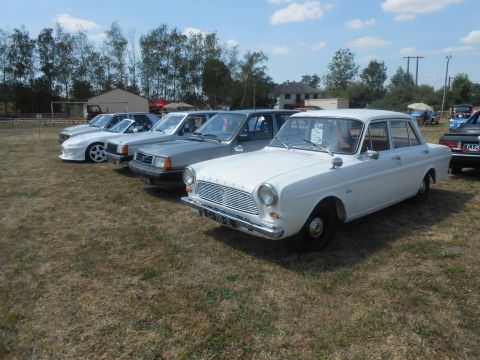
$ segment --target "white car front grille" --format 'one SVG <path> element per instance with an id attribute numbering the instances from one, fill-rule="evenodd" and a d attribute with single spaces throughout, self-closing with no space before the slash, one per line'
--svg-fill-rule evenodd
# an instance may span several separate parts
<path id="1" fill-rule="evenodd" d="M 212 202 L 226 207 L 235 210 L 251 214 L 257 215 L 259 212 L 257 205 L 253 197 L 250 193 L 244 191 L 229 187 L 213 183 L 203 181 L 199 181 L 196 187 L 196 191 L 199 197 Z"/>

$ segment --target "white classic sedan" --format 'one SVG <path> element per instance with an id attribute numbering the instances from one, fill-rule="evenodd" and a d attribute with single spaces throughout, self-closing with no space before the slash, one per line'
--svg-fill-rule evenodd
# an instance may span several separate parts
<path id="1" fill-rule="evenodd" d="M 394 112 L 361 109 L 325 110 L 297 113 L 289 118 L 269 145 L 260 151 L 220 158 L 195 164 L 186 168 L 183 176 L 189 197 L 183 197 L 182 201 L 198 210 L 200 214 L 240 231 L 266 238 L 279 239 L 295 236 L 299 246 L 306 250 L 321 250 L 326 246 L 336 226 L 376 211 L 411 197 L 423 202 L 428 196 L 431 182 L 440 181 L 447 173 L 451 156 L 450 148 L 441 145 L 426 143 L 415 121 L 408 115 Z"/>
<path id="2" fill-rule="evenodd" d="M 105 143 L 108 139 L 149 130 L 153 124 L 150 119 L 147 120 L 143 119 L 138 120 L 126 119 L 122 120 L 110 129 L 105 129 L 101 131 L 75 136 L 64 141 L 61 146 L 62 152 L 59 156 L 62 160 L 81 161 L 103 162 L 107 160 L 106 149 Z"/>

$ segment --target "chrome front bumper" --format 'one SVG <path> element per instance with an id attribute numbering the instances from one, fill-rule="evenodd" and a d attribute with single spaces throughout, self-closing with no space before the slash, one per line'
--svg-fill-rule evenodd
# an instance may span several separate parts
<path id="1" fill-rule="evenodd" d="M 223 210 L 200 202 L 188 197 L 182 197 L 181 201 L 193 208 L 199 210 L 200 215 L 204 216 L 207 212 L 216 216 L 218 222 L 238 230 L 251 234 L 271 239 L 280 239 L 284 233 L 284 229 L 280 227 L 256 224 L 247 219 L 237 215 L 227 212 Z M 224 218 L 236 225 L 232 226 L 221 221 L 219 221 Z"/>

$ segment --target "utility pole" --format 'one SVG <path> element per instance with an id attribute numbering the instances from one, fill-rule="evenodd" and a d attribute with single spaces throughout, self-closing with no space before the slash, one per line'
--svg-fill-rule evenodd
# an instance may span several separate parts
<path id="1" fill-rule="evenodd" d="M 419 59 L 424 58 L 425 57 L 416 56 L 416 71 L 415 82 L 415 86 L 417 86 L 418 82 L 418 67 Z"/>
<path id="2" fill-rule="evenodd" d="M 447 82 L 448 74 L 449 62 L 452 57 L 451 55 L 447 55 L 445 59 L 446 59 L 446 69 L 445 76 L 444 89 L 442 103 L 441 112 L 441 116 L 443 115 L 445 102 L 446 94 Z"/>
<path id="3" fill-rule="evenodd" d="M 405 56 L 402 58 L 407 59 L 407 74 L 409 74 L 409 67 L 410 59 L 411 59 L 415 58 L 411 56 Z"/>
<path id="4" fill-rule="evenodd" d="M 409 67 L 410 59 L 416 59 L 416 67 L 415 82 L 415 86 L 417 86 L 418 82 L 418 67 L 419 59 L 425 58 L 421 56 L 405 56 L 402 58 L 407 59 L 407 74 L 411 74 L 409 72 Z"/>

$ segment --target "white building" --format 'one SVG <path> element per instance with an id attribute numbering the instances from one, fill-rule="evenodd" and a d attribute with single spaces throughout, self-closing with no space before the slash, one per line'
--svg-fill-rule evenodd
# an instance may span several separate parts
<path id="1" fill-rule="evenodd" d="M 345 109 L 349 108 L 349 100 L 345 98 L 325 98 L 321 99 L 315 99 L 305 100 L 305 107 L 309 107 L 321 109 L 326 110 L 341 109 Z"/>
<path id="2" fill-rule="evenodd" d="M 276 109 L 295 108 L 302 107 L 305 105 L 304 101 L 311 99 L 319 99 L 321 92 L 321 90 L 310 86 L 300 82 L 292 82 L 288 81 L 275 87 L 273 93 L 276 99 L 275 107 Z"/>
<path id="3" fill-rule="evenodd" d="M 147 99 L 127 91 L 120 89 L 113 89 L 87 100 L 87 105 L 99 105 L 103 113 L 128 112 L 148 112 L 149 110 Z"/>

